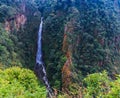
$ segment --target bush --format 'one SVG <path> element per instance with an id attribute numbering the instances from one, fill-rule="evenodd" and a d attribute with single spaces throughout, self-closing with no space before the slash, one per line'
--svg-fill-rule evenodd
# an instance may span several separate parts
<path id="1" fill-rule="evenodd" d="M 101 73 L 96 73 L 88 75 L 84 80 L 84 85 L 85 83 L 86 87 L 83 92 L 85 98 L 95 98 L 93 97 L 97 98 L 100 98 L 108 93 L 108 92 L 110 88 L 110 81 L 109 77 L 108 77 L 106 72 L 105 71 Z"/>
<path id="2" fill-rule="evenodd" d="M 40 83 L 39 84 L 37 79 L 36 77 L 32 71 L 27 69 L 16 67 L 12 67 L 10 68 L 9 68 L 5 70 L 1 71 L 3 70 L 0 70 L 0 87 L 1 85 L 0 90 L 0 98 L 46 98 L 46 91 L 44 85 L 43 87 Z"/>
<path id="3" fill-rule="evenodd" d="M 84 97 L 85 98 L 120 98 L 120 76 L 119 74 L 116 78 L 116 80 L 111 80 L 108 76 L 106 72 L 105 71 L 101 73 L 96 73 L 88 75 L 84 80 L 84 83 L 86 87 L 85 87 L 83 91 Z"/>
<path id="4" fill-rule="evenodd" d="M 108 93 L 105 97 L 106 98 L 120 98 L 120 75 L 118 75 L 116 80 L 110 83 L 111 88 L 110 89 Z"/>
<path id="5" fill-rule="evenodd" d="M 77 85 L 73 85 L 72 87 L 72 84 L 70 89 L 72 94 L 72 95 L 69 96 L 68 94 L 62 94 L 57 97 L 60 98 L 77 98 L 79 97 L 73 97 L 76 95 L 81 96 L 83 96 L 79 98 L 119 98 L 120 98 L 120 75 L 117 75 L 116 80 L 112 80 L 112 79 L 108 77 L 108 75 L 106 71 L 101 72 L 103 73 L 95 73 L 88 75 L 85 79 L 84 77 L 83 83 L 84 84 L 83 87 L 82 91 L 80 88 L 81 91 L 77 90 L 79 91 L 76 90 L 77 86 L 79 88 Z M 82 92 L 82 93 L 79 92 L 83 91 Z"/>

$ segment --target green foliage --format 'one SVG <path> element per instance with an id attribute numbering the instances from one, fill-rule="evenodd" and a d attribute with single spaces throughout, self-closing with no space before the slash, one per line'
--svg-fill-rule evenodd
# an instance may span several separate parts
<path id="1" fill-rule="evenodd" d="M 105 95 L 105 98 L 120 98 L 120 75 L 118 75 L 117 78 L 118 79 L 110 83 L 110 87 L 111 87 L 108 93 L 108 94 Z"/>
<path id="2" fill-rule="evenodd" d="M 63 35 L 64 17 L 62 16 L 59 17 L 53 16 L 54 17 L 48 16 L 46 20 L 45 19 L 45 23 L 43 31 L 43 52 L 44 56 L 43 56 L 45 61 L 45 65 L 47 65 L 46 68 L 48 74 L 48 78 L 50 81 L 51 85 L 58 89 L 61 89 L 62 79 L 61 80 L 62 76 L 61 72 L 62 68 L 62 67 L 64 64 L 66 60 L 66 57 L 63 55 L 62 50 L 62 45 Z"/>
<path id="3" fill-rule="evenodd" d="M 28 68 L 27 64 L 28 66 L 29 64 L 29 68 L 33 68 L 33 67 L 35 63 L 35 57 L 36 51 L 35 53 L 36 47 L 36 43 L 35 45 L 37 38 L 37 33 L 39 25 L 40 19 L 39 13 L 36 8 L 36 6 L 33 1 L 25 0 L 15 0 L 13 1 L 9 0 L 3 1 L 5 0 L 1 0 L 0 3 L 0 36 L 0 62 L 6 67 L 20 65 L 18 66 L 23 66 Z M 19 14 L 23 14 L 26 16 L 27 20 L 26 25 L 25 23 L 24 27 L 20 28 L 19 31 L 16 31 L 16 26 L 14 25 L 15 21 Z M 7 19 L 10 25 L 11 30 L 10 32 L 6 32 L 4 28 L 5 28 L 5 22 Z M 35 14 L 33 13 L 37 13 L 38 14 L 33 15 Z M 24 8 L 25 5 L 25 10 Z M 33 17 L 34 15 L 35 17 Z M 32 17 L 32 21 L 31 19 Z M 25 11 L 27 12 L 24 12 Z"/>
<path id="4" fill-rule="evenodd" d="M 50 84 L 54 87 L 60 89 L 62 88 L 62 75 L 61 70 L 63 66 L 66 61 L 65 55 L 62 50 L 64 33 L 67 34 L 67 40 L 72 52 L 71 54 L 73 66 L 72 65 L 73 82 L 75 82 L 75 86 L 74 84 L 69 88 L 72 94 L 77 94 L 76 87 L 75 87 L 78 82 L 82 80 L 85 75 L 96 72 L 106 69 L 110 75 L 113 73 L 119 73 L 120 67 L 120 51 L 119 53 L 120 47 L 120 38 L 119 40 L 120 32 L 120 27 L 119 0 L 46 0 L 48 1 L 42 0 L 1 0 L 0 3 L 0 68 L 5 68 L 11 66 L 23 66 L 32 69 L 35 63 L 35 59 L 37 44 L 37 34 L 39 27 L 40 20 L 40 16 L 43 15 L 44 19 L 43 34 L 43 59 L 44 59 Z M 11 32 L 6 32 L 4 29 L 4 22 L 10 18 L 16 17 L 16 15 L 22 13 L 27 17 L 27 21 L 23 28 L 16 32 L 15 30 L 11 30 Z M 88 90 L 89 93 L 93 94 L 96 93 L 96 97 L 104 88 L 102 88 L 93 93 Z M 65 25 L 73 25 L 67 28 L 73 30 L 69 32 L 65 32 Z M 114 85 L 109 95 L 113 96 L 112 95 L 116 87 Z M 97 83 L 98 82 L 96 79 L 96 85 L 92 84 L 94 86 L 98 86 L 98 90 L 102 84 Z M 22 9 L 23 4 L 25 4 L 26 11 L 24 12 Z M 91 76 L 91 78 L 95 78 L 100 79 L 96 73 L 96 76 Z M 92 87 L 89 84 L 92 90 L 97 89 Z M 114 1 L 115 1 L 119 4 L 116 6 Z M 26 88 L 29 88 L 25 85 L 21 82 Z M 109 85 L 113 86 L 114 82 Z M 102 80 L 104 80 L 101 75 Z"/>
<path id="5" fill-rule="evenodd" d="M 85 98 L 100 97 L 104 95 L 108 92 L 109 88 L 109 79 L 106 72 L 102 72 L 104 73 L 96 73 L 88 75 L 84 80 L 85 85 L 86 83 L 86 88 L 84 92 L 84 93 L 85 97 L 84 95 Z"/>
<path id="6" fill-rule="evenodd" d="M 83 92 L 84 98 L 95 98 L 93 97 L 98 98 L 119 98 L 120 96 L 120 76 L 118 75 L 116 80 L 111 80 L 108 76 L 106 72 L 105 71 L 101 73 L 96 73 L 88 75 L 84 80 L 84 82 L 86 86 L 86 88 L 84 88 Z"/>
<path id="7" fill-rule="evenodd" d="M 62 94 L 64 95 L 59 95 L 58 98 L 68 98 L 71 97 L 66 94 Z"/>
<path id="8" fill-rule="evenodd" d="M 7 18 L 11 17 L 12 16 L 16 13 L 16 8 L 15 10 L 12 6 L 8 6 L 5 4 L 1 4 L 0 7 L 0 13 L 1 19 L 0 17 L 0 22 L 4 22 L 6 19 Z"/>
<path id="9" fill-rule="evenodd" d="M 77 63 L 76 69 L 78 69 L 82 70 L 83 75 L 85 75 L 88 73 L 92 73 L 105 69 L 108 71 L 113 70 L 111 71 L 115 70 L 113 66 L 119 66 L 119 63 L 118 65 L 114 62 L 119 62 L 117 58 L 119 57 L 118 54 L 119 54 L 114 47 L 117 47 L 116 43 L 114 40 L 115 36 L 119 36 L 120 21 L 119 20 L 119 14 L 120 13 L 116 12 L 116 7 L 114 6 L 114 2 L 111 0 L 99 0 L 95 1 L 93 0 L 87 1 L 89 0 L 85 1 L 80 0 L 78 4 L 76 5 L 80 4 L 77 7 L 79 11 L 79 17 L 77 17 L 78 21 L 76 21 L 77 25 L 74 26 L 77 27 L 77 31 L 75 31 L 76 36 L 72 34 L 70 35 L 72 36 L 71 39 L 77 39 L 74 41 L 75 45 L 74 50 L 75 52 L 73 53 L 74 61 L 75 65 Z M 78 38 L 78 41 L 79 39 L 78 45 L 76 43 Z M 115 20 L 114 22 L 112 21 Z M 79 38 L 78 37 L 79 35 Z"/>
<path id="10" fill-rule="evenodd" d="M 67 34 L 67 40 L 70 47 L 70 50 L 72 50 L 72 55 L 73 67 L 72 71 L 76 74 L 74 79 L 75 83 L 77 79 L 79 82 L 82 78 L 88 74 L 101 71 L 105 69 L 109 72 L 108 73 L 112 74 L 112 72 L 119 73 L 119 68 L 120 70 L 119 63 L 120 59 L 119 58 L 119 54 L 118 50 L 120 49 L 119 45 L 119 39 L 117 43 L 115 40 L 115 36 L 119 36 L 120 26 L 120 15 L 118 11 L 117 10 L 119 5 L 116 7 L 114 4 L 113 0 L 96 0 L 98 1 L 92 0 L 48 0 L 47 2 L 43 2 L 38 0 L 36 0 L 38 6 L 43 13 L 43 16 L 45 16 L 44 21 L 43 40 L 43 44 L 44 58 L 48 75 L 49 81 L 50 79 L 51 84 L 58 88 L 61 83 L 61 69 L 64 64 L 62 61 L 61 57 L 64 57 L 64 54 L 62 53 L 62 49 L 64 33 Z M 71 23 L 73 31 L 69 32 L 65 32 L 65 26 L 70 23 Z M 67 29 L 71 29 L 71 25 L 70 27 Z"/>
<path id="11" fill-rule="evenodd" d="M 17 51 L 18 48 L 17 47 L 15 44 L 16 39 L 15 41 L 16 38 L 15 35 L 13 38 L 13 35 L 8 32 L 5 31 L 3 27 L 4 27 L 1 23 L 0 25 L 0 36 L 1 34 L 0 39 L 0 62 L 4 65 L 6 65 L 4 67 L 14 66 L 17 65 L 21 66 L 20 58 L 19 57 L 16 51 Z"/>
<path id="12" fill-rule="evenodd" d="M 0 91 L 0 98 L 46 98 L 46 91 L 44 85 L 43 87 L 40 83 L 39 84 L 37 79 L 36 77 L 32 71 L 27 69 L 16 67 L 12 67 L 7 69 L 2 71 L 1 69 L 0 72 L 0 86 L 1 84 Z"/>
<path id="13" fill-rule="evenodd" d="M 63 94 L 65 93 L 59 95 L 58 98 L 69 98 L 73 97 L 77 98 L 78 96 L 82 96 L 82 98 L 120 98 L 120 75 L 117 75 L 115 80 L 112 80 L 108 75 L 106 71 L 102 71 L 104 72 L 98 73 L 89 74 L 85 79 L 84 77 L 83 84 L 83 88 L 81 89 L 79 88 L 81 87 L 75 84 L 72 84 L 70 88 L 70 92 L 68 93 L 72 93 L 70 95 L 66 94 Z"/>
<path id="14" fill-rule="evenodd" d="M 69 86 L 70 95 L 71 95 L 75 96 L 76 94 L 76 96 L 79 95 L 80 91 L 80 85 L 76 84 L 78 83 L 74 83 Z"/>

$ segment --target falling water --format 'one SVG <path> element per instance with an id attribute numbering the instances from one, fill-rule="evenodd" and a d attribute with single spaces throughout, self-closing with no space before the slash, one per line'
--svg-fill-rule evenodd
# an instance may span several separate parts
<path id="1" fill-rule="evenodd" d="M 49 94 L 49 97 L 53 98 L 51 96 L 52 91 L 48 82 L 48 81 L 45 69 L 44 64 L 42 58 L 42 28 L 43 22 L 43 18 L 41 18 L 41 21 L 38 34 L 38 41 L 37 45 L 38 45 L 36 57 L 36 63 L 35 68 L 35 72 L 39 79 L 40 79 L 45 83 L 47 90 Z"/>
<path id="2" fill-rule="evenodd" d="M 37 52 L 36 56 L 37 54 L 36 59 L 36 65 L 37 63 L 42 65 L 43 64 L 42 57 L 42 42 L 41 44 L 42 40 L 41 42 L 42 38 L 42 28 L 43 22 L 43 18 L 41 18 L 41 21 L 38 34 L 38 40 L 37 47 L 38 45 Z"/>

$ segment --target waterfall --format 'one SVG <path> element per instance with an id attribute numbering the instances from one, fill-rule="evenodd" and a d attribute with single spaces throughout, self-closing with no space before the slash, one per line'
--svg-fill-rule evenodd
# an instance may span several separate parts
<path id="1" fill-rule="evenodd" d="M 43 64 L 42 57 L 42 40 L 41 42 L 42 38 L 42 28 L 43 22 L 43 18 L 41 18 L 41 21 L 38 34 L 38 41 L 37 46 L 38 46 L 37 50 L 36 59 L 36 65 L 37 63 L 42 65 Z"/>
<path id="2" fill-rule="evenodd" d="M 52 98 L 51 93 L 52 95 L 52 91 L 48 82 L 48 81 L 45 68 L 42 58 L 42 30 L 43 22 L 43 18 L 42 16 L 40 25 L 38 35 L 37 49 L 36 59 L 35 72 L 38 78 L 43 81 L 46 86 L 48 93 L 50 98 Z"/>

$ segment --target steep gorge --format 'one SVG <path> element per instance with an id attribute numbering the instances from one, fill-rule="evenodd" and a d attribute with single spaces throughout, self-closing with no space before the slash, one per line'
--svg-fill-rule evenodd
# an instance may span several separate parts
<path id="1" fill-rule="evenodd" d="M 14 2 L 17 6 L 16 8 L 11 4 L 12 7 L 17 10 L 17 7 L 20 9 L 20 11 L 13 14 L 5 15 L 11 17 L 6 17 L 3 19 L 5 24 L 6 24 L 5 29 L 11 33 L 8 33 L 14 37 L 12 40 L 15 44 L 16 48 L 14 50 L 16 55 L 16 58 L 20 61 L 13 64 L 16 65 L 22 66 L 33 69 L 35 64 L 35 60 L 37 48 L 37 33 L 41 16 L 42 15 L 44 16 L 43 31 L 42 41 L 43 61 L 45 62 L 45 66 L 47 71 L 47 76 L 51 86 L 55 89 L 58 89 L 70 95 L 74 92 L 71 88 L 74 88 L 78 90 L 77 86 L 81 85 L 82 79 L 88 74 L 96 72 L 99 72 L 103 70 L 107 70 L 110 76 L 114 78 L 114 74 L 119 73 L 120 67 L 120 32 L 119 34 L 120 29 L 120 25 L 119 0 L 112 1 L 106 0 L 105 1 L 101 0 L 96 1 L 94 0 L 89 1 L 85 0 L 41 0 L 43 1 L 34 0 L 37 2 L 28 1 Z M 2 63 L 8 65 L 2 61 Z M 10 61 L 15 61 L 14 59 Z M 13 62 L 11 65 L 12 66 Z"/>

